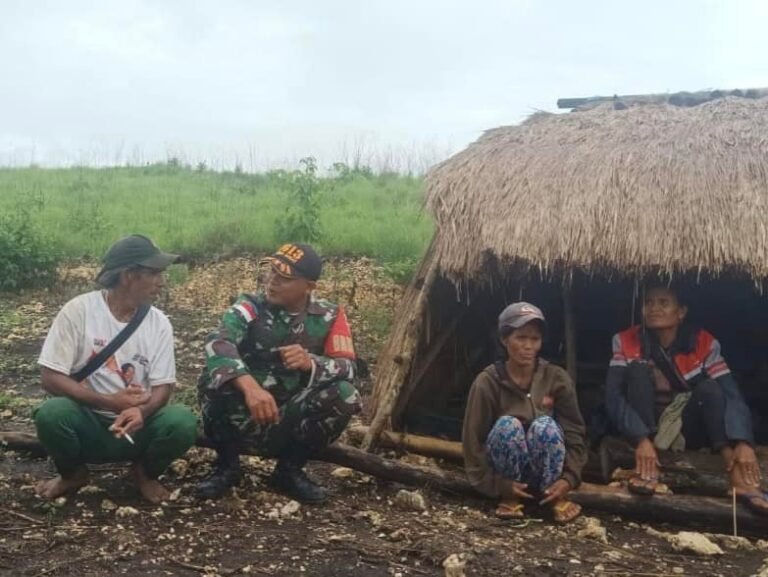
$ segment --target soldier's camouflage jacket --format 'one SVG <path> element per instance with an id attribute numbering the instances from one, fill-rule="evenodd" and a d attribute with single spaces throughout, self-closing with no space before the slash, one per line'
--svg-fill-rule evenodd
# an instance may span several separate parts
<path id="1" fill-rule="evenodd" d="M 251 295 L 244 294 L 223 314 L 218 329 L 209 335 L 205 345 L 206 365 L 199 382 L 199 391 L 202 403 L 212 395 L 234 391 L 233 387 L 225 385 L 239 376 L 250 373 L 259 384 L 273 395 L 279 406 L 307 386 L 320 387 L 334 381 L 353 381 L 355 374 L 355 354 L 350 330 L 343 308 L 329 302 L 312 296 L 305 312 L 291 315 L 283 309 L 269 305 L 263 294 Z M 283 367 L 278 347 L 298 343 L 309 352 L 314 362 L 314 369 L 310 375 Z"/>

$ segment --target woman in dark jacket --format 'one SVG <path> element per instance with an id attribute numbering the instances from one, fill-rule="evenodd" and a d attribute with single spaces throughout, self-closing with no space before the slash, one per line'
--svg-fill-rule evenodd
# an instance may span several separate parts
<path id="1" fill-rule="evenodd" d="M 688 310 L 677 292 L 668 286 L 653 286 L 646 290 L 642 312 L 644 325 L 631 327 L 613 337 L 613 351 L 606 383 L 606 405 L 612 425 L 627 440 L 635 446 L 636 476 L 630 480 L 629 487 L 634 493 L 652 495 L 658 483 L 658 449 L 694 449 L 709 447 L 723 456 L 733 490 L 751 509 L 768 514 L 768 501 L 760 488 L 760 471 L 755 452 L 750 412 L 721 353 L 719 342 L 707 331 L 690 327 L 685 321 Z"/>
<path id="2" fill-rule="evenodd" d="M 544 316 L 538 308 L 527 303 L 516 303 L 506 308 L 499 317 L 499 334 L 508 358 L 484 369 L 475 380 L 470 391 L 463 427 L 463 447 L 466 471 L 470 481 L 478 491 L 500 500 L 496 513 L 501 518 L 523 518 L 523 500 L 532 499 L 535 493 L 540 495 L 540 504 L 546 504 L 552 507 L 556 521 L 563 523 L 573 520 L 580 514 L 581 508 L 566 497 L 569 491 L 580 484 L 581 472 L 586 460 L 585 427 L 571 379 L 564 370 L 539 358 L 544 328 Z"/>

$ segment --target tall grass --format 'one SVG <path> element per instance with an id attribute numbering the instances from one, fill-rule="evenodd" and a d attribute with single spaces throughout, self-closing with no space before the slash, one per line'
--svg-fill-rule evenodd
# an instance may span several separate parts
<path id="1" fill-rule="evenodd" d="M 148 235 L 166 250 L 175 251 L 190 257 L 209 257 L 223 254 L 268 251 L 280 242 L 280 225 L 290 208 L 290 173 L 278 171 L 262 174 L 220 173 L 181 167 L 176 163 L 141 167 L 45 169 L 36 168 L 0 169 L 0 214 L 10 214 L 22 207 L 29 213 L 33 222 L 65 256 L 72 258 L 98 258 L 113 241 L 123 235 L 136 232 Z M 322 232 L 318 245 L 325 255 L 366 255 L 387 263 L 415 260 L 422 253 L 432 232 L 432 224 L 428 216 L 421 212 L 422 184 L 420 178 L 390 174 L 376 175 L 366 171 L 345 170 L 321 179 L 319 218 Z"/>

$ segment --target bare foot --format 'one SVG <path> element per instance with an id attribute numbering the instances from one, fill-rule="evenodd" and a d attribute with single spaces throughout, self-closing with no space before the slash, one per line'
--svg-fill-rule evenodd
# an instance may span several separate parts
<path id="1" fill-rule="evenodd" d="M 166 500 L 170 497 L 170 493 L 158 480 L 149 478 L 141 465 L 135 462 L 130 469 L 130 473 L 143 497 L 148 501 L 154 504 L 158 504 Z"/>
<path id="2" fill-rule="evenodd" d="M 36 493 L 42 498 L 52 500 L 69 493 L 75 492 L 81 487 L 87 485 L 89 478 L 89 474 L 86 467 L 82 467 L 66 478 L 59 476 L 55 478 L 44 481 L 40 481 L 36 486 Z"/>

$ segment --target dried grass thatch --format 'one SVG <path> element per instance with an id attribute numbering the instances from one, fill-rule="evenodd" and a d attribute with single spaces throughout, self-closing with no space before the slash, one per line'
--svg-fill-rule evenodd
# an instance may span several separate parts
<path id="1" fill-rule="evenodd" d="M 478 278 L 489 253 L 504 263 L 520 263 L 552 272 L 573 267 L 590 272 L 609 270 L 630 274 L 705 270 L 714 275 L 735 272 L 758 280 L 768 275 L 768 98 L 748 99 L 732 97 L 688 108 L 665 105 L 646 105 L 616 111 L 609 104 L 587 111 L 558 115 L 537 114 L 519 126 L 503 127 L 488 131 L 471 146 L 434 168 L 427 176 L 427 205 L 437 220 L 435 255 L 442 273 L 455 278 Z"/>

